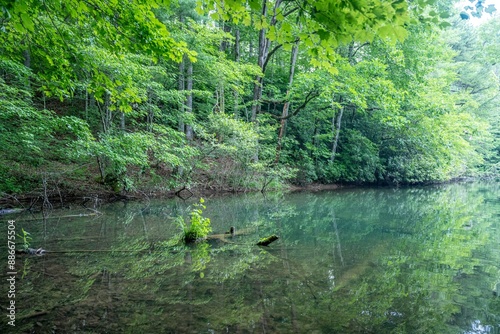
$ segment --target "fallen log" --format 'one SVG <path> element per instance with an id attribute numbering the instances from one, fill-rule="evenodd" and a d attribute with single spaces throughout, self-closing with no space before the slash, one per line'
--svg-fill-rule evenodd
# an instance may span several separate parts
<path id="1" fill-rule="evenodd" d="M 92 212 L 94 213 L 82 214 L 75 214 L 59 216 L 55 216 L 43 217 L 27 219 L 17 220 L 19 222 L 40 221 L 39 220 L 55 219 L 70 218 L 77 217 L 81 217 L 98 216 L 102 214 L 103 213 L 97 212 Z"/>
<path id="2" fill-rule="evenodd" d="M 273 242 L 279 239 L 279 237 L 275 235 L 271 235 L 271 236 L 264 238 L 260 239 L 258 243 L 255 245 L 262 246 L 267 246 Z"/>
<path id="3" fill-rule="evenodd" d="M 26 210 L 24 209 L 19 208 L 15 208 L 9 209 L 11 208 L 6 208 L 4 209 L 0 209 L 0 215 L 12 214 L 16 213 L 20 213 Z"/>

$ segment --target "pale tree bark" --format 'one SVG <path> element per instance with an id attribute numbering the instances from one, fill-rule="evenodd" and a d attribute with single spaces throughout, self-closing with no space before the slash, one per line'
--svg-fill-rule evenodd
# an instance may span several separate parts
<path id="1" fill-rule="evenodd" d="M 29 49 L 25 49 L 23 53 L 24 61 L 24 66 L 28 68 L 31 68 L 31 57 Z"/>
<path id="2" fill-rule="evenodd" d="M 102 106 L 98 105 L 99 107 L 100 112 L 101 116 L 101 122 L 103 130 L 103 133 L 108 133 L 111 128 L 112 124 L 112 112 L 110 107 L 111 105 L 111 97 L 110 93 L 106 91 L 104 94 L 104 103 Z"/>
<path id="3" fill-rule="evenodd" d="M 338 101 L 340 106 L 336 114 L 332 118 L 332 129 L 334 136 L 332 146 L 332 150 L 330 158 L 330 161 L 332 164 L 335 160 L 338 144 L 341 127 L 342 117 L 343 116 L 344 108 L 342 96 L 340 96 Z M 346 51 L 348 60 L 351 65 L 355 65 L 355 60 L 354 58 L 358 50 L 369 43 L 360 44 L 356 49 L 353 41 L 348 45 L 348 49 Z M 332 105 L 334 101 L 332 97 Z M 331 107 L 335 109 L 334 105 Z"/>
<path id="4" fill-rule="evenodd" d="M 97 105 L 99 109 L 101 117 L 101 121 L 103 132 L 104 134 L 108 133 L 111 129 L 112 125 L 112 117 L 113 117 L 111 109 L 111 95 L 107 90 L 104 94 L 104 103 L 101 105 L 99 102 Z M 99 169 L 102 182 L 105 182 L 107 174 L 106 173 L 106 169 L 110 164 L 109 159 L 106 155 L 102 154 L 97 156 L 97 161 Z"/>
<path id="5" fill-rule="evenodd" d="M 31 56 L 30 51 L 27 47 L 23 52 L 24 64 L 24 66 L 30 69 L 31 69 Z M 30 90 L 31 88 L 31 77 L 28 76 L 25 81 L 25 86 L 26 90 Z M 43 93 L 43 99 L 44 109 L 46 109 L 45 100 L 45 93 Z"/>
<path id="6" fill-rule="evenodd" d="M 264 74 L 267 65 L 271 57 L 281 46 L 281 44 L 276 45 L 271 51 L 270 49 L 271 41 L 266 37 L 267 29 L 262 27 L 259 32 L 258 59 L 258 66 L 260 67 L 262 74 Z M 261 110 L 261 101 L 263 89 L 263 76 L 261 75 L 257 75 L 255 80 L 251 113 L 251 122 L 255 123 L 256 131 L 258 126 L 257 121 L 257 116 Z M 276 0 L 273 11 L 273 15 L 269 24 L 269 26 L 275 26 L 277 22 L 277 17 L 278 9 L 282 2 L 282 0 Z M 261 10 L 262 17 L 266 17 L 268 13 L 267 0 L 263 0 L 262 3 L 262 12 Z M 258 144 L 257 149 L 252 159 L 256 163 L 259 159 Z"/>
<path id="7" fill-rule="evenodd" d="M 239 29 L 236 29 L 235 32 L 234 50 L 235 56 L 235 62 L 238 63 L 240 62 L 240 33 Z M 233 92 L 234 104 L 234 110 L 235 118 L 238 119 L 239 117 L 239 94 L 236 88 Z"/>
<path id="8" fill-rule="evenodd" d="M 276 156 L 275 161 L 276 165 L 279 162 L 282 145 L 282 139 L 284 135 L 288 115 L 289 107 L 290 90 L 292 86 L 293 82 L 295 68 L 298 55 L 298 40 L 292 48 L 290 63 L 289 79 L 287 91 L 285 101 L 283 108 L 282 115 L 278 137 L 278 141 L 276 151 Z"/>
<path id="9" fill-rule="evenodd" d="M 336 115 L 336 121 L 335 118 L 335 114 L 332 118 L 332 128 L 334 135 L 334 140 L 332 146 L 332 151 L 330 159 L 330 162 L 333 163 L 335 159 L 338 143 L 340 133 L 342 117 L 343 115 L 344 108 L 342 105 L 338 108 L 338 112 Z M 340 105 L 342 102 L 342 98 L 339 99 Z"/>
<path id="10" fill-rule="evenodd" d="M 184 132 L 188 141 L 192 141 L 194 136 L 192 124 L 185 124 L 183 118 L 186 113 L 193 113 L 193 64 L 185 54 L 179 66 L 178 89 L 186 94 L 185 97 L 184 103 L 181 104 L 179 108 L 180 114 L 178 130 Z"/>
<path id="11" fill-rule="evenodd" d="M 179 64 L 178 86 L 178 91 L 180 92 L 184 92 L 185 88 L 185 63 L 184 56 Z M 184 102 L 179 105 L 179 118 L 178 129 L 179 131 L 184 133 L 185 131 L 185 126 L 183 118 L 184 116 L 185 106 Z"/>
<path id="12" fill-rule="evenodd" d="M 126 128 L 125 127 L 125 114 L 124 112 L 120 112 L 120 127 L 121 131 L 125 132 Z"/>
<path id="13" fill-rule="evenodd" d="M 240 30 L 236 28 L 235 33 L 234 51 L 235 55 L 235 62 L 239 62 L 240 60 L 241 55 L 240 52 Z"/>
<path id="14" fill-rule="evenodd" d="M 272 51 L 270 49 L 271 41 L 266 37 L 267 29 L 262 27 L 259 32 L 258 59 L 258 65 L 263 73 L 264 73 L 268 62 L 273 53 L 282 45 L 276 45 Z M 262 97 L 263 85 L 263 77 L 259 75 L 256 78 L 256 82 L 254 85 L 253 102 L 252 106 L 251 121 L 255 123 L 258 114 L 260 113 L 261 109 L 260 101 Z M 273 15 L 270 22 L 269 26 L 275 26 L 277 22 L 277 17 L 278 9 L 282 2 L 281 0 L 276 0 L 273 11 Z M 266 17 L 268 12 L 267 4 L 267 0 L 263 0 L 262 5 L 262 12 L 261 10 L 262 17 Z"/>
<path id="15" fill-rule="evenodd" d="M 186 83 L 186 89 L 187 93 L 185 107 L 186 105 L 186 112 L 188 113 L 192 113 L 193 111 L 193 96 L 192 92 L 193 88 L 193 63 L 186 57 L 187 68 Z M 193 138 L 193 129 L 191 124 L 186 124 L 185 132 L 187 140 L 192 142 Z"/>

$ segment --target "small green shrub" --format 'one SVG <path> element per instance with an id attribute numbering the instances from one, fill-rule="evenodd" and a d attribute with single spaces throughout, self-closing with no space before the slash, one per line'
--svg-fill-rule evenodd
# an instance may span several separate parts
<path id="1" fill-rule="evenodd" d="M 21 230 L 22 233 L 17 235 L 21 240 L 21 250 L 24 251 L 28 250 L 29 246 L 30 248 L 30 243 L 32 239 L 29 232 L 25 231 L 23 227 Z"/>
<path id="2" fill-rule="evenodd" d="M 200 198 L 199 203 L 195 204 L 189 215 L 190 217 L 190 222 L 188 226 L 182 217 L 178 217 L 177 221 L 183 232 L 182 239 L 185 243 L 190 243 L 199 240 L 205 239 L 212 230 L 211 225 L 210 219 L 206 217 L 203 217 L 203 211 L 201 211 L 207 207 L 203 204 L 205 199 Z"/>

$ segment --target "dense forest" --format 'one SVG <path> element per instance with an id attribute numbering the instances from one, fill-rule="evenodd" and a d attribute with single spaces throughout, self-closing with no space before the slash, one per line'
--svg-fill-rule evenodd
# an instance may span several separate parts
<path id="1" fill-rule="evenodd" d="M 162 194 L 183 189 L 208 189 L 218 191 L 266 190 L 290 184 L 337 183 L 410 184 L 447 181 L 464 177 L 496 177 L 500 166 L 500 22 L 494 6 L 480 0 L 459 4 L 452 0 L 349 0 L 250 0 L 246 1 L 202 0 L 159 1 L 137 0 L 1 0 L 0 29 L 0 193 L 7 197 L 26 193 L 52 195 L 109 192 L 119 193 Z"/>

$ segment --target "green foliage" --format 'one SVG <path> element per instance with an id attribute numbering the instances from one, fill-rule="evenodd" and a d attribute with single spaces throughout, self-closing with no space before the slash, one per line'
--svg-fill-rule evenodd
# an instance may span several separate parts
<path id="1" fill-rule="evenodd" d="M 339 162 L 346 167 L 345 168 L 340 175 L 340 179 L 352 182 L 372 182 L 377 181 L 377 177 L 383 174 L 382 171 L 383 167 L 380 162 L 378 147 L 371 141 L 362 135 L 359 131 L 353 130 L 346 130 L 344 135 L 343 146 L 339 158 Z"/>
<path id="2" fill-rule="evenodd" d="M 19 243 L 21 246 L 21 250 L 26 251 L 30 246 L 32 238 L 29 232 L 25 231 L 24 228 L 21 228 L 21 233 L 16 235 L 22 241 Z"/>
<path id="3" fill-rule="evenodd" d="M 186 243 L 190 243 L 201 240 L 205 239 L 212 230 L 211 225 L 210 219 L 203 216 L 203 210 L 207 208 L 204 204 L 204 199 L 200 197 L 199 203 L 194 204 L 189 214 L 189 223 L 186 223 L 183 217 L 177 217 L 176 221 L 179 226 L 182 230 L 182 241 Z"/>
<path id="4" fill-rule="evenodd" d="M 238 191 L 277 188 L 289 180 L 302 184 L 317 182 L 415 183 L 441 181 L 466 176 L 498 173 L 500 143 L 498 60 L 498 19 L 473 29 L 462 22 L 441 31 L 452 7 L 438 1 L 417 1 L 410 6 L 404 1 L 359 0 L 350 2 L 306 1 L 300 4 L 281 1 L 251 1 L 247 4 L 221 1 L 146 2 L 141 0 L 86 3 L 82 1 L 29 1 L 3 2 L 0 26 L 0 144 L 4 150 L 0 160 L 0 191 L 15 193 L 37 188 L 44 173 L 97 181 L 113 191 L 167 191 L 180 186 Z M 293 45 L 298 47 L 296 63 L 290 58 Z M 193 129 L 194 136 L 186 139 L 187 129 Z"/>

